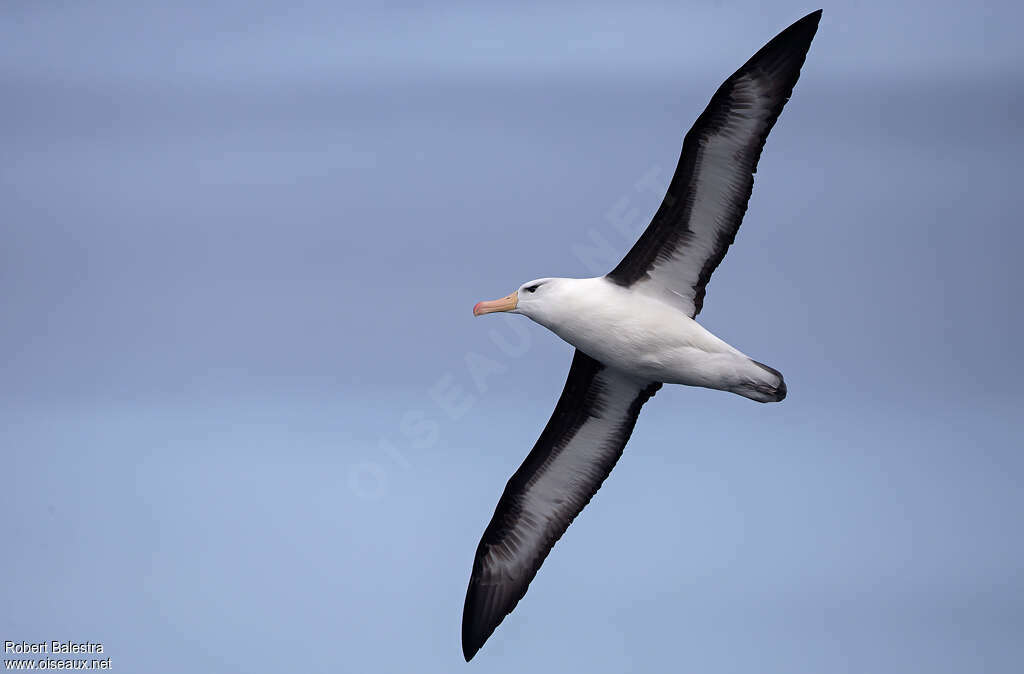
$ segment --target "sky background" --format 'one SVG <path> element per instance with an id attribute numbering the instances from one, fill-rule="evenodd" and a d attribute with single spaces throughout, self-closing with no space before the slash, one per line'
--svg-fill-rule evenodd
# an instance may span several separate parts
<path id="1" fill-rule="evenodd" d="M 539 276 L 593 276 L 611 269 L 657 208 L 687 130 L 721 81 L 782 28 L 817 6 L 790 2 L 508 3 L 316 2 L 8 2 L 0 5 L 0 533 L 0 641 L 98 640 L 120 672 L 809 672 L 1017 672 L 1024 657 L 1024 454 L 1020 189 L 1024 79 L 1018 2 L 846 2 L 828 6 L 791 102 L 767 142 L 745 224 L 708 288 L 703 325 L 787 377 L 789 398 L 763 406 L 722 392 L 667 386 L 646 406 L 621 463 L 546 562 L 528 595 L 468 666 L 459 646 L 461 611 L 475 547 L 506 481 L 530 449 L 560 393 L 572 348 L 521 316 L 472 318 L 471 307 Z"/>

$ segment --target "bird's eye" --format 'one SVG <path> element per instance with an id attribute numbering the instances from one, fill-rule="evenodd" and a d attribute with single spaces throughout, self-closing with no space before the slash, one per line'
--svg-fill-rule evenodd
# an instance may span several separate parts
<path id="1" fill-rule="evenodd" d="M 540 285 L 541 284 L 537 284 L 524 288 L 525 293 L 526 292 L 532 293 L 535 292 Z"/>

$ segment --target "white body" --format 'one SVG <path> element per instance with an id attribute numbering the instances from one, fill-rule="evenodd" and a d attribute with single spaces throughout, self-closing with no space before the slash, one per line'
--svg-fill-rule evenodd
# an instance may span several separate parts
<path id="1" fill-rule="evenodd" d="M 785 386 L 779 373 L 756 362 L 710 332 L 677 307 L 656 296 L 621 287 L 603 277 L 582 279 L 549 279 L 532 294 L 519 291 L 517 311 L 546 327 L 570 344 L 603 363 L 639 379 L 703 387 L 733 392 L 761 402 L 776 401 L 785 395 Z"/>

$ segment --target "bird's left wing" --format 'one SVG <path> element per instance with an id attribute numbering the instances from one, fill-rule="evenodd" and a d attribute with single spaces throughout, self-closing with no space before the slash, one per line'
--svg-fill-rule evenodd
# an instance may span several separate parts
<path id="1" fill-rule="evenodd" d="M 463 652 L 468 662 L 497 627 L 521 600 L 551 548 L 600 487 L 621 455 L 643 404 L 661 387 L 660 383 L 638 380 L 607 366 L 577 350 L 563 391 L 551 417 L 530 454 L 509 481 L 477 549 L 465 603 L 462 630 Z"/>
<path id="2" fill-rule="evenodd" d="M 618 284 L 670 300 L 692 317 L 701 311 L 707 281 L 733 241 L 744 216 L 753 186 L 753 176 L 767 137 L 792 92 L 821 17 L 821 9 L 802 18 L 776 36 L 723 83 L 685 137 L 679 162 L 665 197 L 648 228 L 607 278 Z"/>

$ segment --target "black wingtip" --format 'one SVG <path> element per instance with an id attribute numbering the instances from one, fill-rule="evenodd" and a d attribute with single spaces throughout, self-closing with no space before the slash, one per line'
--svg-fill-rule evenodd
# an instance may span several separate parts
<path id="1" fill-rule="evenodd" d="M 479 595 L 475 592 L 475 586 L 471 580 L 468 590 L 463 615 L 461 640 L 464 657 L 467 663 L 473 658 L 494 631 L 495 625 L 489 631 L 481 629 L 482 625 L 480 618 Z"/>
<path id="2" fill-rule="evenodd" d="M 794 25 L 804 23 L 810 24 L 811 23 L 817 24 L 819 21 L 823 13 L 823 9 L 819 9 L 811 12 L 797 21 Z"/>
<path id="3" fill-rule="evenodd" d="M 464 619 L 462 634 L 462 651 L 466 662 L 470 661 L 480 649 L 481 645 L 476 643 L 467 632 L 467 627 Z"/>
<path id="4" fill-rule="evenodd" d="M 480 634 L 479 630 L 473 629 L 473 625 L 467 622 L 468 617 L 464 617 L 464 621 L 462 635 L 462 648 L 465 661 L 468 662 L 476 655 L 491 634 L 484 635 Z"/>
<path id="5" fill-rule="evenodd" d="M 823 9 L 818 9 L 806 15 L 791 25 L 787 31 L 792 30 L 795 32 L 806 34 L 806 38 L 808 42 L 813 38 L 816 32 L 823 13 Z"/>
<path id="6" fill-rule="evenodd" d="M 796 41 L 809 43 L 816 33 L 823 11 L 821 8 L 808 14 L 795 22 L 785 29 L 774 39 L 770 42 L 785 42 Z"/>
<path id="7" fill-rule="evenodd" d="M 816 34 L 822 13 L 821 8 L 804 16 L 780 32 L 752 56 L 733 76 L 754 72 L 776 83 L 780 91 L 784 91 L 783 102 L 787 101 L 796 82 L 810 46 Z"/>

